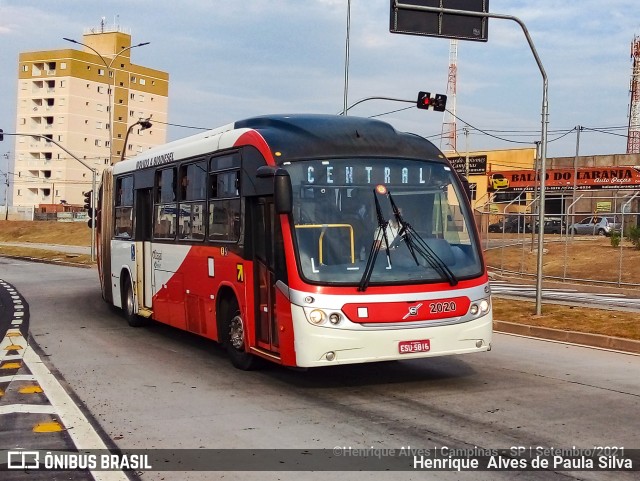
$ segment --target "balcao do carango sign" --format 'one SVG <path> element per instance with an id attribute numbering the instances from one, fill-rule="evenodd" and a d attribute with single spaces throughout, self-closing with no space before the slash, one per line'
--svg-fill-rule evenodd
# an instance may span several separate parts
<path id="1" fill-rule="evenodd" d="M 580 168 L 575 171 L 571 168 L 565 169 L 546 169 L 545 184 L 546 190 L 571 190 L 574 185 L 574 173 L 576 174 L 575 179 L 576 188 L 580 190 L 599 189 L 618 189 L 628 187 L 640 187 L 640 166 L 614 166 L 612 167 L 596 167 Z M 538 176 L 534 170 L 510 170 L 506 171 L 491 171 L 488 175 L 502 174 L 508 181 L 508 186 L 501 190 L 529 191 L 534 189 L 538 180 Z"/>

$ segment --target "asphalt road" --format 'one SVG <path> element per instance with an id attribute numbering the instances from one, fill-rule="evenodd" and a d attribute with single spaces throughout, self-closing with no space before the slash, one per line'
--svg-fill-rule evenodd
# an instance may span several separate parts
<path id="1" fill-rule="evenodd" d="M 516 446 L 562 449 L 614 446 L 639 449 L 640 357 L 496 333 L 492 352 L 432 359 L 296 371 L 273 366 L 257 372 L 242 372 L 232 368 L 223 350 L 214 343 L 159 325 L 135 330 L 101 300 L 96 270 L 0 259 L 0 277 L 14 286 L 29 303 L 31 335 L 40 348 L 42 357 L 102 434 L 107 446 L 111 442 L 123 449 L 243 448 L 248 449 L 282 448 L 305 449 L 344 447 L 365 448 L 433 447 L 503 449 Z M 392 472 L 274 472 L 184 473 L 149 471 L 139 474 L 142 480 L 240 479 L 325 480 L 331 475 L 346 479 L 573 479 L 634 479 L 638 473 L 590 471 L 436 473 Z M 0 414 L 0 431 L 5 427 Z"/>

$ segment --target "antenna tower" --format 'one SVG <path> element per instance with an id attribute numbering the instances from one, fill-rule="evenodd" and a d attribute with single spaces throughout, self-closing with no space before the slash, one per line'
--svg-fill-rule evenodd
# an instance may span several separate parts
<path id="1" fill-rule="evenodd" d="M 631 57 L 633 65 L 630 86 L 630 107 L 628 132 L 627 153 L 640 153 L 640 37 L 635 36 L 631 44 Z"/>
<path id="2" fill-rule="evenodd" d="M 441 150 L 457 152 L 457 148 L 456 108 L 457 60 L 457 55 L 458 43 L 456 39 L 450 39 L 449 65 L 447 87 L 447 96 L 449 108 L 444 112 L 440 145 Z"/>

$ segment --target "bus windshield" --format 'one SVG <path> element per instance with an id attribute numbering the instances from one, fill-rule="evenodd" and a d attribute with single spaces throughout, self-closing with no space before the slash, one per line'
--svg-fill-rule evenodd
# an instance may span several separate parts
<path id="1" fill-rule="evenodd" d="M 471 215 L 462 199 L 462 193 L 451 168 L 445 163 L 402 159 L 355 158 L 290 162 L 284 165 L 291 177 L 294 198 L 293 225 L 299 269 L 304 279 L 312 283 L 360 286 L 366 269 L 369 284 L 450 282 L 482 275 L 483 268 Z M 417 253 L 415 245 L 423 246 Z"/>

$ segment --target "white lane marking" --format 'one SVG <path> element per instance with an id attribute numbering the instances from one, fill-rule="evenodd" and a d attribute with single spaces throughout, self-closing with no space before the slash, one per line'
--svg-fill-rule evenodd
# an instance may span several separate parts
<path id="1" fill-rule="evenodd" d="M 0 406 L 0 415 L 17 413 L 40 414 L 56 414 L 55 406 L 49 405 L 22 404 L 9 404 Z"/>
<path id="2" fill-rule="evenodd" d="M 24 357 L 22 355 L 18 354 L 16 355 L 7 355 L 2 357 L 1 360 L 4 361 L 11 361 L 20 360 Z"/>
<path id="3" fill-rule="evenodd" d="M 78 450 L 93 449 L 108 449 L 105 444 L 84 415 L 58 381 L 31 347 L 27 347 L 24 357 L 26 365 L 34 375 L 47 396 Z M 129 481 L 128 477 L 121 471 L 90 471 L 95 481 Z"/>
<path id="4" fill-rule="evenodd" d="M 34 381 L 36 380 L 35 376 L 26 374 L 22 374 L 20 375 L 4 376 L 0 376 L 0 383 L 3 383 L 15 381 Z"/>

